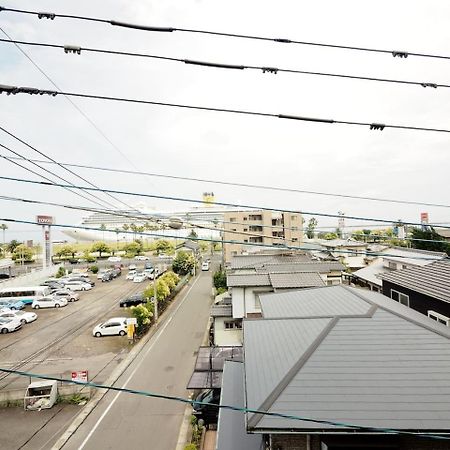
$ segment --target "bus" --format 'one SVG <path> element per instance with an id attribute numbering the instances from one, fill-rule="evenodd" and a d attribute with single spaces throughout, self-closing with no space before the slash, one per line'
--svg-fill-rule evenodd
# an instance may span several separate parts
<path id="1" fill-rule="evenodd" d="M 7 301 L 14 303 L 20 301 L 25 305 L 32 304 L 35 299 L 38 299 L 51 294 L 51 289 L 47 286 L 33 286 L 29 287 L 14 287 L 4 288 L 0 290 L 0 300 L 3 305 Z"/>

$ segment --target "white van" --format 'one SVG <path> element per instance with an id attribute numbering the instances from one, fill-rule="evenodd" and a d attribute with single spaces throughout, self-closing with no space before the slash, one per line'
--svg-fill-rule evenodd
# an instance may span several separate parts
<path id="1" fill-rule="evenodd" d="M 116 335 L 125 336 L 127 333 L 127 323 L 126 325 L 127 318 L 123 317 L 118 317 L 109 319 L 105 322 L 98 325 L 93 329 L 93 336 L 98 337 L 110 335 Z"/>

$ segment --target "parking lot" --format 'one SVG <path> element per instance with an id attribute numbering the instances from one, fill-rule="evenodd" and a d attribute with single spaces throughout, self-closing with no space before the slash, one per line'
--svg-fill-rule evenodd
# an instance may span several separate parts
<path id="1" fill-rule="evenodd" d="M 96 338 L 91 335 L 93 327 L 111 317 L 126 317 L 130 315 L 128 309 L 118 307 L 120 300 L 130 295 L 143 291 L 147 283 L 134 283 L 125 279 L 127 271 L 125 267 L 122 275 L 112 281 L 103 283 L 92 274 L 91 278 L 96 284 L 92 290 L 80 293 L 80 299 L 76 302 L 70 302 L 66 307 L 32 310 L 29 305 L 24 310 L 37 312 L 38 320 L 23 326 L 18 332 L 0 335 L 0 366 L 7 368 L 56 376 L 70 377 L 72 371 L 88 370 L 90 380 L 103 382 L 131 347 L 127 337 L 115 336 Z M 30 382 L 28 378 L 4 374 L 0 374 L 0 390 L 23 388 Z"/>

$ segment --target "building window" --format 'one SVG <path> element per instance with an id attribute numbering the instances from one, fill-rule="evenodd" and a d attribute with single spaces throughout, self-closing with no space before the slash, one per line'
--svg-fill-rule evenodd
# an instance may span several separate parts
<path id="1" fill-rule="evenodd" d="M 242 329 L 242 321 L 240 320 L 235 320 L 231 321 L 224 321 L 224 327 L 226 330 L 241 329 Z"/>
<path id="2" fill-rule="evenodd" d="M 393 262 L 390 262 L 389 260 L 388 265 L 389 269 L 391 269 L 396 270 L 397 268 L 397 264 Z"/>
<path id="3" fill-rule="evenodd" d="M 434 320 L 447 326 L 450 326 L 450 318 L 439 313 L 431 310 L 428 310 L 428 317 Z"/>
<path id="4" fill-rule="evenodd" d="M 231 219 L 230 217 L 230 222 L 236 222 L 236 218 L 232 217 Z"/>
<path id="5" fill-rule="evenodd" d="M 297 216 L 295 215 L 291 215 L 291 220 L 293 221 L 297 219 Z"/>
<path id="6" fill-rule="evenodd" d="M 250 243 L 261 243 L 263 242 L 263 238 L 259 236 L 257 237 L 250 237 L 249 240 Z"/>
<path id="7" fill-rule="evenodd" d="M 243 231 L 246 232 L 248 231 L 248 228 L 244 228 Z"/>
<path id="8" fill-rule="evenodd" d="M 408 266 L 403 264 L 402 267 L 402 269 L 406 269 Z"/>
<path id="9" fill-rule="evenodd" d="M 243 220 L 246 221 L 249 219 L 247 217 L 243 217 Z"/>
<path id="10" fill-rule="evenodd" d="M 254 214 L 256 215 L 249 215 L 249 220 L 254 221 L 261 221 L 262 219 L 262 215 L 258 214 Z"/>
<path id="11" fill-rule="evenodd" d="M 298 240 L 298 238 L 292 238 L 292 242 L 297 242 Z"/>
<path id="12" fill-rule="evenodd" d="M 236 228 L 232 228 L 234 229 L 231 229 L 231 231 L 235 231 L 234 232 L 238 230 Z"/>
<path id="13" fill-rule="evenodd" d="M 409 307 L 409 296 L 400 292 L 396 291 L 391 289 L 391 298 L 396 301 L 408 307 Z"/>
<path id="14" fill-rule="evenodd" d="M 261 232 L 263 231 L 263 227 L 258 225 L 253 225 L 249 226 L 249 231 L 252 232 Z"/>
<path id="15" fill-rule="evenodd" d="M 244 243 L 245 241 L 247 244 L 248 240 L 249 239 L 244 239 Z"/>

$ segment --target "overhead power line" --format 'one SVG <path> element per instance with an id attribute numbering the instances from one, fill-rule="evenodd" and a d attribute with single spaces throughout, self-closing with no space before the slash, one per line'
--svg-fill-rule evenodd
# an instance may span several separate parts
<path id="1" fill-rule="evenodd" d="M 288 213 L 308 215 L 322 217 L 329 217 L 353 220 L 364 220 L 372 222 L 386 223 L 388 224 L 397 223 L 399 220 L 391 219 L 370 218 L 358 216 L 343 215 L 328 213 L 315 212 L 287 209 L 282 209 L 274 207 L 267 207 L 255 205 L 238 204 L 225 202 L 215 202 L 216 205 L 237 208 L 242 208 L 252 210 L 275 211 Z M 164 196 L 160 195 L 118 190 L 76 186 L 72 186 L 73 188 L 84 189 L 91 191 L 99 191 L 138 197 L 152 198 L 191 203 L 204 203 L 201 200 L 170 196 Z M 70 187 L 59 183 L 28 180 L 12 177 L 0 176 L 0 180 L 13 181 L 24 183 L 49 186 Z M 401 220 L 403 225 L 423 226 L 423 223 L 405 221 Z M 450 225 L 440 225 L 440 228 L 450 229 Z M 435 226 L 433 223 L 428 226 Z"/>
<path id="2" fill-rule="evenodd" d="M 83 52 L 87 52 L 132 57 L 143 58 L 182 63 L 188 65 L 192 65 L 200 67 L 237 70 L 256 70 L 268 74 L 287 73 L 301 75 L 309 75 L 356 80 L 377 82 L 419 86 L 425 88 L 450 88 L 450 84 L 444 84 L 429 82 L 384 78 L 368 76 L 322 72 L 286 68 L 271 66 L 259 66 L 244 64 L 230 64 L 226 63 L 179 58 L 162 55 L 156 55 L 145 53 L 128 52 L 108 49 L 85 47 L 74 45 L 66 45 L 14 40 L 0 39 L 1 42 L 40 47 L 64 50 L 64 54 L 72 54 L 79 55 Z"/>
<path id="3" fill-rule="evenodd" d="M 234 244 L 238 244 L 249 247 L 267 248 L 279 250 L 310 252 L 320 250 L 306 247 L 283 244 L 273 244 L 255 243 L 229 239 L 200 237 L 189 236 L 189 240 L 196 241 L 200 241 L 213 243 Z M 347 254 L 351 256 L 378 256 L 389 257 L 423 260 L 436 261 L 437 258 L 413 256 L 405 256 L 364 250 L 360 252 L 340 249 L 334 249 L 332 253 Z M 99 231 L 116 234 L 116 230 L 106 229 L 77 225 L 62 224 L 58 223 L 51 226 L 64 229 L 69 229 L 95 231 Z M 138 235 L 160 238 L 179 239 L 180 236 L 166 233 L 161 234 L 144 231 L 139 231 Z M 18 219 L 6 218 L 0 217 L 0 221 L 30 225 L 42 225 L 37 222 Z M 124 230 L 120 234 L 129 234 L 134 235 L 136 231 Z"/>
<path id="4" fill-rule="evenodd" d="M 357 425 L 348 423 L 317 419 L 306 417 L 250 408 L 224 404 L 217 404 L 186 398 L 147 391 L 133 389 L 111 385 L 107 385 L 91 382 L 76 381 L 72 379 L 63 378 L 4 368 L 0 367 L 0 371 L 10 374 L 14 374 L 25 377 L 56 381 L 62 383 L 73 384 L 81 386 L 108 390 L 151 398 L 155 398 L 179 402 L 193 406 L 198 405 L 212 406 L 224 410 L 230 410 L 245 413 L 259 414 L 259 415 L 313 423 L 331 425 L 339 428 L 352 429 L 360 431 L 393 435 L 399 435 L 436 440 L 450 440 L 450 436 L 443 434 L 436 434 L 415 432 L 392 428 L 383 428 Z"/>
<path id="5" fill-rule="evenodd" d="M 118 148 L 98 125 L 94 122 L 92 118 L 85 113 L 72 99 L 67 96 L 65 96 L 66 99 L 88 122 L 102 137 L 106 142 L 118 152 L 133 168 L 137 169 L 136 165 Z M 57 90 L 61 92 L 62 90 L 48 74 L 32 59 L 30 55 L 23 50 L 18 43 L 15 43 L 10 35 L 4 30 L 0 26 L 0 30 L 10 41 L 4 40 L 1 41 L 8 42 L 14 42 L 16 47 L 30 62 Z M 2 9 L 0 6 L 0 13 Z"/>
<path id="6" fill-rule="evenodd" d="M 337 49 L 384 54 L 388 54 L 401 59 L 410 56 L 414 56 L 427 58 L 450 59 L 450 56 L 436 54 L 415 52 L 402 50 L 392 50 L 366 47 L 354 45 L 346 45 L 298 40 L 281 37 L 276 38 L 249 34 L 243 34 L 227 32 L 222 32 L 210 30 L 192 29 L 175 27 L 143 25 L 114 20 L 97 18 L 93 17 L 67 14 L 60 14 L 52 12 L 43 12 L 10 8 L 0 6 L 0 11 L 12 12 L 37 16 L 40 19 L 46 19 L 53 20 L 57 18 L 87 21 L 106 24 L 118 27 L 150 32 L 170 33 L 179 32 L 233 38 L 290 44 Z"/>
<path id="7" fill-rule="evenodd" d="M 141 104 L 185 109 L 227 113 L 241 115 L 265 117 L 320 123 L 329 124 L 335 124 L 361 126 L 367 126 L 372 130 L 377 130 L 381 131 L 386 128 L 407 130 L 450 133 L 450 129 L 432 128 L 417 126 L 401 125 L 371 122 L 361 122 L 320 118 L 283 114 L 269 113 L 254 111 L 202 106 L 171 103 L 122 97 L 100 95 L 79 93 L 63 91 L 45 90 L 33 87 L 29 87 L 5 85 L 0 85 L 0 94 L 5 93 L 9 95 L 25 94 L 36 95 L 47 95 L 53 97 L 60 95 L 72 97 L 132 103 L 133 104 Z"/>
<path id="8" fill-rule="evenodd" d="M 98 186 L 80 175 L 76 173 L 76 172 L 60 163 L 27 142 L 23 140 L 13 133 L 0 126 L 0 130 L 2 131 L 17 141 L 26 146 L 35 152 L 44 157 L 50 162 L 57 165 L 64 170 L 69 173 L 80 179 L 88 184 L 93 187 L 98 188 Z M 102 199 L 99 197 L 91 193 L 87 193 L 91 196 L 102 202 L 115 209 L 116 207 L 111 203 Z M 118 202 L 123 204 L 128 208 L 132 208 L 121 200 L 117 198 L 109 193 L 104 193 L 109 197 Z M 29 159 L 25 158 L 27 161 L 31 162 L 36 165 L 36 163 Z M 58 176 L 58 178 L 62 179 L 67 182 L 67 180 L 62 178 Z M 39 166 L 43 170 L 48 170 L 40 166 Z M 7 149 L 10 150 L 12 153 L 12 149 Z M 58 175 L 52 174 L 56 176 Z M 16 152 L 13 153 L 17 154 Z"/>
<path id="9" fill-rule="evenodd" d="M 214 179 L 190 177 L 141 171 L 136 171 L 95 166 L 82 164 L 68 163 L 59 163 L 68 167 L 72 167 L 116 173 L 130 174 L 169 179 L 208 183 L 218 185 L 222 185 L 274 191 L 295 193 L 316 195 L 343 198 L 381 202 L 400 204 L 424 206 L 450 208 L 449 204 L 413 201 L 405 200 L 363 196 L 325 192 L 309 190 L 257 184 L 233 182 Z M 39 163 L 52 164 L 51 162 L 42 160 L 32 160 Z"/>

